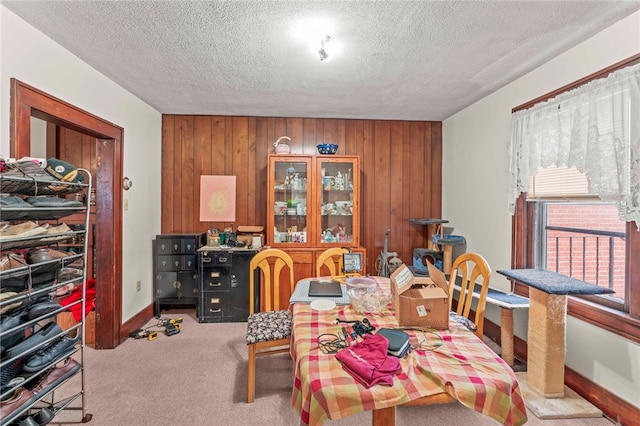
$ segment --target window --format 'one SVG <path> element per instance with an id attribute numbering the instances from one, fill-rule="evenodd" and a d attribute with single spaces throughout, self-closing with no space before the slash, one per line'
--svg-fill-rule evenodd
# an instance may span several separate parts
<path id="1" fill-rule="evenodd" d="M 598 286 L 606 287 L 616 292 L 612 295 L 595 296 L 590 298 L 595 302 L 620 310 L 625 311 L 626 288 L 625 283 L 625 253 L 626 245 L 625 222 L 620 220 L 616 204 L 611 202 L 603 202 L 596 196 L 589 193 L 586 176 L 574 167 L 550 167 L 540 170 L 530 179 L 526 196 L 527 202 L 534 202 L 534 227 L 532 231 L 534 244 L 533 263 L 536 268 L 551 270 Z"/>
<path id="2" fill-rule="evenodd" d="M 513 231 L 513 268 L 545 268 L 600 286 L 606 286 L 614 290 L 614 294 L 607 296 L 569 297 L 568 314 L 640 343 L 640 236 L 637 198 L 639 161 L 634 146 L 638 141 L 638 83 L 640 76 L 638 65 L 623 70 L 624 75 L 633 75 L 629 89 L 598 92 L 590 98 L 588 87 L 603 88 L 602 80 L 590 87 L 589 82 L 613 74 L 617 70 L 640 62 L 640 55 L 629 59 L 514 110 L 512 129 L 510 205 L 514 208 Z M 586 170 L 589 182 L 575 168 L 549 167 L 557 164 L 581 167 Z M 579 122 L 589 120 L 595 110 L 598 122 L 580 127 Z M 611 119 L 600 109 L 614 105 Z M 517 286 L 516 291 L 527 294 L 529 288 Z M 587 186 L 599 197 L 588 193 Z M 584 109 L 586 104 L 595 106 Z M 527 181 L 532 174 L 535 178 Z"/>
<path id="3" fill-rule="evenodd" d="M 629 311 L 625 304 L 627 291 L 625 284 L 625 260 L 626 242 L 625 223 L 619 219 L 615 204 L 595 201 L 535 201 L 534 236 L 534 267 L 549 270 L 584 281 L 591 284 L 612 289 L 616 293 L 590 297 L 594 302 L 622 311 Z"/>
<path id="4" fill-rule="evenodd" d="M 534 267 L 552 270 L 583 280 L 583 259 L 586 255 L 591 260 L 584 265 L 585 281 L 595 284 L 608 286 L 610 272 L 615 293 L 608 296 L 591 296 L 569 297 L 568 314 L 640 343 L 640 261 L 640 234 L 634 222 L 621 222 L 616 226 L 613 219 L 617 219 L 617 210 L 611 204 L 592 201 L 559 201 L 543 200 L 527 201 L 524 194 L 518 200 L 514 217 L 513 248 L 513 268 L 530 268 Z M 601 225 L 589 231 L 602 231 L 606 235 L 600 238 L 599 248 L 594 248 L 595 243 L 592 234 L 569 232 L 556 228 L 579 228 L 575 226 L 564 226 L 568 223 L 574 225 L 585 218 L 597 218 L 604 222 L 603 216 L 610 222 L 608 226 Z M 516 294 L 528 295 L 528 287 L 516 284 Z M 593 262 L 599 262 L 599 278 L 595 279 Z M 556 261 L 557 256 L 565 256 L 557 264 L 562 266 L 556 269 Z M 612 231 L 618 227 L 624 225 L 624 231 Z M 571 267 L 565 258 L 572 256 Z M 557 235 L 559 249 L 550 246 L 556 245 Z M 592 228 L 586 225 L 578 227 L 585 229 Z M 560 213 L 569 208 L 571 213 Z M 624 258 L 622 254 L 622 245 L 624 245 Z M 586 245 L 583 250 L 583 237 Z M 599 255 L 593 255 L 598 249 Z M 574 235 L 573 241 L 568 237 Z M 613 255 L 613 261 L 608 257 Z"/>

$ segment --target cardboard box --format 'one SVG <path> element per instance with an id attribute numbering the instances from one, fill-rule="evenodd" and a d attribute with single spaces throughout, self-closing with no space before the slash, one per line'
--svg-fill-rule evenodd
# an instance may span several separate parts
<path id="1" fill-rule="evenodd" d="M 415 277 L 409 268 L 403 264 L 390 276 L 391 284 L 392 302 L 395 309 L 398 322 L 400 326 L 415 326 L 438 329 L 449 329 L 449 303 L 448 286 L 444 274 L 432 265 L 428 265 L 430 277 Z"/>
<path id="2" fill-rule="evenodd" d="M 252 247 L 253 237 L 261 237 L 261 247 L 265 245 L 264 236 L 264 226 L 237 226 L 237 241 L 244 241 L 246 247 Z"/>

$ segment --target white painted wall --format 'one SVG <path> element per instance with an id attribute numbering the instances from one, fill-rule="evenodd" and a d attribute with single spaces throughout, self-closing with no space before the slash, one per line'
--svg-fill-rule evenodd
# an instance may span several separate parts
<path id="1" fill-rule="evenodd" d="M 467 250 L 482 253 L 494 270 L 511 268 L 511 216 L 507 207 L 508 183 L 508 155 L 511 109 L 609 66 L 640 52 L 640 12 L 636 12 L 574 48 L 449 118 L 443 122 L 443 218 L 448 219 L 456 234 L 464 235 L 467 241 Z M 640 407 L 640 345 L 573 318 L 569 318 L 567 328 L 567 342 L 566 365 L 631 403 Z M 516 333 L 520 338 L 527 339 L 526 311 L 516 311 Z M 507 289 L 509 284 L 503 276 L 493 273 L 492 287 Z M 500 321 L 499 311 L 488 305 L 486 317 L 496 324 Z"/>
<path id="2" fill-rule="evenodd" d="M 160 173 L 161 161 L 161 114 L 139 99 L 79 59 L 0 4 L 0 155 L 9 156 L 10 91 L 10 78 L 15 78 L 99 117 L 124 128 L 124 174 L 134 182 L 133 189 L 124 193 L 130 207 L 123 215 L 123 323 L 151 303 L 153 299 L 152 241 L 160 231 L 161 191 Z M 136 293 L 136 283 L 139 279 L 142 285 L 141 292 Z"/>

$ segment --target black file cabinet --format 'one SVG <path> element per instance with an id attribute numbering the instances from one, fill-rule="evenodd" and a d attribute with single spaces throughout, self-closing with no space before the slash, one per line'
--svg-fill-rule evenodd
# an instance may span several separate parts
<path id="1" fill-rule="evenodd" d="M 197 257 L 197 250 L 203 246 L 206 238 L 205 234 L 164 234 L 156 236 L 154 262 L 155 277 L 154 300 L 154 315 L 159 316 L 163 307 L 168 307 L 172 305 L 192 305 L 197 306 L 199 289 Z"/>
<path id="2" fill-rule="evenodd" d="M 200 323 L 221 322 L 242 322 L 247 320 L 249 313 L 249 283 L 250 263 L 257 250 L 236 248 L 232 249 L 220 249 L 203 247 L 198 255 L 200 290 L 197 316 Z"/>

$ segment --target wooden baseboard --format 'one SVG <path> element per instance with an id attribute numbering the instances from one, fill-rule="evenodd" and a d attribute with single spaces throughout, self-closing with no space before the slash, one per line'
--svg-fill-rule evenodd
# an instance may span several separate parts
<path id="1" fill-rule="evenodd" d="M 637 421 L 640 417 L 640 408 L 630 404 L 624 400 L 575 371 L 565 365 L 565 371 L 564 380 L 565 384 L 604 413 L 606 417 L 624 426 L 629 426 L 636 425 Z M 484 335 L 500 345 L 500 327 L 494 323 L 485 318 L 484 331 Z M 514 352 L 517 359 L 525 363 L 527 359 L 527 342 L 515 336 L 514 341 Z"/>
<path id="2" fill-rule="evenodd" d="M 155 305 L 151 304 L 139 312 L 122 325 L 120 329 L 121 334 L 120 337 L 120 343 L 123 343 L 134 331 L 143 327 L 147 323 L 154 317 L 154 306 Z"/>

